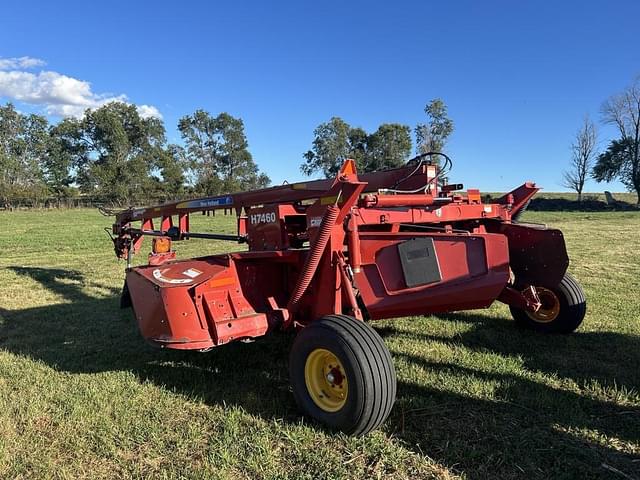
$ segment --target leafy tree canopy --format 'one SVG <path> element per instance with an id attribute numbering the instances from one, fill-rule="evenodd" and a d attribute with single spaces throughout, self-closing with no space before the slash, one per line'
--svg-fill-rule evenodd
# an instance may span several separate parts
<path id="1" fill-rule="evenodd" d="M 599 155 L 596 164 L 593 169 L 593 177 L 598 181 L 611 181 L 617 178 L 630 190 L 640 193 L 640 163 L 634 143 L 632 139 L 628 137 L 621 139 L 611 141 L 606 151 Z M 640 195 L 638 202 L 640 205 Z"/>
<path id="2" fill-rule="evenodd" d="M 45 117 L 33 114 L 27 115 L 18 112 L 12 104 L 8 103 L 4 106 L 0 106 L 0 197 L 4 203 L 8 203 L 9 198 L 17 196 L 42 196 L 47 192 L 43 182 L 43 172 L 40 165 L 40 160 L 47 148 L 48 130 L 48 123 Z"/>
<path id="3" fill-rule="evenodd" d="M 443 152 L 447 142 L 454 129 L 453 121 L 448 116 L 447 107 L 443 100 L 437 98 L 430 101 L 425 107 L 424 111 L 427 116 L 427 122 L 418 124 L 415 129 L 417 144 L 417 153 L 422 154 L 430 152 Z"/>
<path id="4" fill-rule="evenodd" d="M 184 155 L 187 161 L 195 181 L 196 191 L 203 194 L 211 195 L 263 188 L 269 185 L 271 179 L 265 174 L 260 172 L 249 151 L 242 120 L 224 112 L 214 117 L 204 110 L 197 110 L 191 115 L 187 115 L 179 120 L 178 126 L 185 144 Z"/>
<path id="5" fill-rule="evenodd" d="M 304 154 L 305 161 L 301 166 L 301 171 L 308 176 L 319 171 L 329 178 L 336 175 L 345 159 L 350 158 L 356 161 L 358 170 L 362 172 L 375 171 L 400 166 L 408 159 L 411 151 L 412 145 L 409 127 L 401 124 L 382 124 L 375 133 L 369 134 L 361 128 L 354 128 L 339 117 L 333 117 L 327 122 L 319 125 L 315 130 L 311 149 Z"/>
<path id="6" fill-rule="evenodd" d="M 82 192 L 100 196 L 116 203 L 131 204 L 138 199 L 145 199 L 154 189 L 154 180 L 153 173 L 158 169 L 162 169 L 161 159 L 166 159 L 163 148 L 165 141 L 165 131 L 161 120 L 154 117 L 142 118 L 134 105 L 117 102 L 113 102 L 94 110 L 87 110 L 82 119 L 67 118 L 60 122 L 55 129 L 56 139 L 72 157 L 76 173 L 76 180 Z"/>

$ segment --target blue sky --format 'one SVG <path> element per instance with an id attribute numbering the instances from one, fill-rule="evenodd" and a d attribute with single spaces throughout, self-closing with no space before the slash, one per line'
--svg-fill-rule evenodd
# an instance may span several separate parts
<path id="1" fill-rule="evenodd" d="M 0 65 L 5 75 L 0 84 L 0 102 L 13 101 L 21 110 L 48 113 L 54 118 L 116 97 L 141 106 L 147 114 L 162 114 L 170 141 L 180 141 L 175 127 L 179 117 L 202 108 L 216 114 L 224 110 L 244 120 L 251 151 L 258 164 L 277 183 L 304 179 L 299 170 L 303 152 L 310 147 L 315 126 L 335 115 L 372 132 L 383 122 L 398 122 L 413 126 L 424 119 L 423 107 L 428 100 L 440 96 L 447 104 L 456 129 L 447 150 L 455 161 L 451 180 L 488 191 L 509 189 L 531 179 L 549 191 L 561 191 L 561 172 L 570 160 L 569 146 L 585 114 L 598 121 L 601 102 L 626 87 L 640 71 L 638 23 L 640 4 L 637 0 L 585 1 L 545 1 L 243 2 L 86 2 L 35 2 L 24 0 L 0 6 Z M 587 191 L 624 190 L 620 184 L 605 185 L 589 181 Z M 601 148 L 616 132 L 610 127 L 600 126 Z M 36 61 L 6 61 L 23 57 L 42 60 Z"/>

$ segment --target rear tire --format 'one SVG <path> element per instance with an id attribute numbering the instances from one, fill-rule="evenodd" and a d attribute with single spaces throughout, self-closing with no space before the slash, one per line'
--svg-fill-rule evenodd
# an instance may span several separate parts
<path id="1" fill-rule="evenodd" d="M 560 333 L 567 334 L 576 330 L 582 322 L 586 313 L 586 299 L 581 286 L 570 274 L 566 273 L 559 285 L 555 287 L 537 287 L 543 303 L 543 312 L 537 314 L 511 306 L 510 307 L 511 314 L 518 325 L 543 333 Z M 551 303 L 558 302 L 552 305 L 546 305 L 543 296 L 549 298 Z"/>
<path id="2" fill-rule="evenodd" d="M 290 354 L 289 368 L 294 397 L 300 409 L 307 415 L 331 428 L 352 435 L 363 435 L 379 427 L 387 418 L 392 408 L 396 394 L 396 376 L 390 354 L 377 332 L 367 324 L 347 315 L 328 315 L 310 324 L 297 335 Z"/>

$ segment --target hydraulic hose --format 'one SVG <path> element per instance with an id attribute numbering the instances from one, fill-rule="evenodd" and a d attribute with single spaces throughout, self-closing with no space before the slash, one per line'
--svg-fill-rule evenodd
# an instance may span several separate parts
<path id="1" fill-rule="evenodd" d="M 337 206 L 329 205 L 322 219 L 316 241 L 311 247 L 308 254 L 294 290 L 290 298 L 287 308 L 290 312 L 296 310 L 299 302 L 309 286 L 318 266 L 331 234 L 332 229 L 339 214 L 340 210 Z"/>

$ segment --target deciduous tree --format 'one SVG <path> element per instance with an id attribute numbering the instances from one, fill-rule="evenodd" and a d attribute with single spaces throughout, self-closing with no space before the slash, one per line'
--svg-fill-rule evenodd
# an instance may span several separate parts
<path id="1" fill-rule="evenodd" d="M 617 177 L 629 190 L 635 191 L 638 196 L 637 202 L 640 206 L 640 77 L 637 77 L 633 83 L 623 92 L 608 99 L 603 105 L 601 110 L 603 122 L 614 125 L 619 130 L 620 138 L 611 142 L 606 151 L 599 156 L 593 171 L 594 178 L 598 181 L 609 181 Z"/>
<path id="2" fill-rule="evenodd" d="M 591 171 L 596 150 L 597 134 L 595 126 L 588 116 L 585 116 L 583 124 L 576 134 L 575 138 L 571 146 L 572 156 L 570 167 L 563 174 L 563 185 L 577 192 L 578 197 L 578 201 L 582 201 L 582 193 L 587 178 Z"/>
<path id="3" fill-rule="evenodd" d="M 383 124 L 372 134 L 367 138 L 366 147 L 366 153 L 365 157 L 366 161 L 365 171 L 375 171 L 402 166 L 407 161 L 412 149 L 412 143 L 409 126 L 395 123 L 393 124 Z"/>
<path id="4" fill-rule="evenodd" d="M 72 170 L 74 159 L 74 154 L 73 147 L 65 139 L 60 126 L 56 125 L 49 128 L 49 136 L 46 147 L 46 152 L 42 159 L 42 167 L 46 184 L 49 190 L 56 198 L 60 199 L 70 194 L 70 187 L 74 180 Z"/>
<path id="5" fill-rule="evenodd" d="M 65 147 L 71 153 L 77 173 L 76 180 L 82 191 L 92 195 L 97 195 L 108 201 L 123 204 L 131 204 L 135 201 L 145 200 L 154 190 L 153 174 L 157 159 L 165 142 L 165 131 L 161 120 L 155 117 L 141 118 L 135 106 L 118 102 L 113 102 L 94 110 L 87 110 L 82 119 L 66 118 L 57 127 L 57 134 Z"/>
<path id="6" fill-rule="evenodd" d="M 18 112 L 12 104 L 8 103 L 4 106 L 0 106 L 0 199 L 6 204 L 16 197 L 43 197 L 46 193 L 40 161 L 46 150 L 48 135 L 48 123 L 45 117 L 33 114 L 27 115 Z"/>
<path id="7" fill-rule="evenodd" d="M 311 149 L 304 154 L 305 161 L 301 166 L 301 171 L 308 176 L 320 170 L 326 177 L 332 177 L 336 175 L 345 159 L 349 158 L 355 160 L 359 171 L 364 172 L 375 171 L 402 165 L 407 159 L 410 154 L 412 146 L 409 127 L 399 124 L 383 124 L 373 134 L 369 134 L 361 128 L 351 126 L 339 117 L 333 117 L 328 122 L 320 124 L 314 131 L 314 138 Z"/>
<path id="8" fill-rule="evenodd" d="M 326 177 L 335 176 L 346 157 L 356 160 L 357 165 L 360 169 L 363 165 L 367 134 L 364 130 L 352 127 L 342 119 L 338 117 L 332 117 L 329 121 L 321 124 L 314 130 L 314 138 L 311 149 L 304 153 L 305 162 L 301 166 L 301 171 L 306 175 L 311 175 L 317 171 L 323 172 Z"/>
<path id="9" fill-rule="evenodd" d="M 447 107 L 443 100 L 437 98 L 430 101 L 425 107 L 424 111 L 427 116 L 427 122 L 418 124 L 415 129 L 417 144 L 417 153 L 422 154 L 430 152 L 443 152 L 447 142 L 454 129 L 454 123 L 448 116 Z"/>
<path id="10" fill-rule="evenodd" d="M 197 191 L 209 195 L 261 188 L 268 186 L 270 182 L 269 176 L 259 171 L 248 149 L 248 143 L 245 135 L 243 121 L 224 112 L 215 117 L 202 110 L 198 110 L 192 115 L 187 115 L 179 120 L 178 126 L 186 146 L 185 153 L 193 174 Z"/>
<path id="11" fill-rule="evenodd" d="M 184 150 L 181 146 L 173 144 L 169 144 L 166 148 L 160 149 L 156 158 L 155 165 L 160 174 L 159 185 L 159 189 L 161 194 L 168 198 L 175 199 L 180 197 L 184 192 L 186 180 L 185 173 L 187 169 Z"/>
<path id="12" fill-rule="evenodd" d="M 630 190 L 635 191 L 638 195 L 637 203 L 640 205 L 640 166 L 637 155 L 637 146 L 630 137 L 620 139 L 611 141 L 606 151 L 599 155 L 596 164 L 593 169 L 593 176 L 598 181 L 611 181 L 617 178 Z"/>

